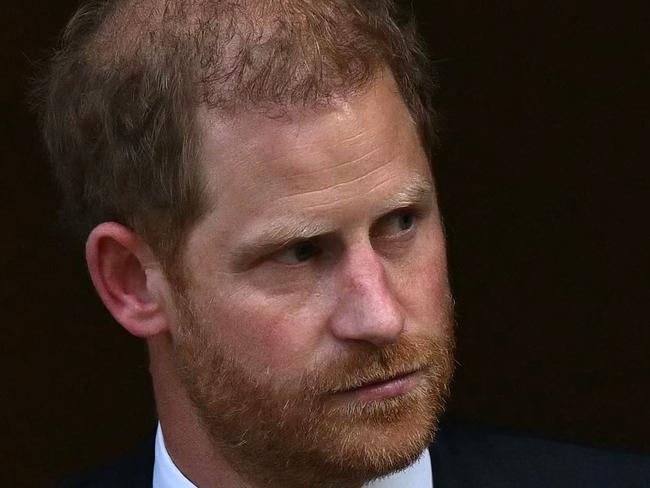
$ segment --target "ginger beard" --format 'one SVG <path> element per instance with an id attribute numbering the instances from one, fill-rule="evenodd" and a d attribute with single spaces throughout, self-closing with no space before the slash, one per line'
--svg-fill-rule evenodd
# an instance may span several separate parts
<path id="1" fill-rule="evenodd" d="M 453 371 L 454 337 L 451 298 L 443 322 L 430 329 L 438 331 L 438 337 L 403 337 L 396 343 L 381 347 L 368 344 L 356 345 L 345 354 L 303 372 L 299 378 L 279 379 L 266 372 L 252 372 L 237 356 L 210 337 L 211 322 L 187 297 L 180 294 L 177 298 L 179 330 L 175 345 L 177 369 L 189 397 L 216 450 L 244 477 L 263 486 L 320 486 L 324 487 L 357 486 L 366 481 L 403 468 L 414 462 L 433 439 L 446 400 Z M 338 392 L 372 381 L 384 380 L 411 370 L 420 370 L 419 383 L 408 393 L 388 399 L 367 402 L 340 400 Z"/>

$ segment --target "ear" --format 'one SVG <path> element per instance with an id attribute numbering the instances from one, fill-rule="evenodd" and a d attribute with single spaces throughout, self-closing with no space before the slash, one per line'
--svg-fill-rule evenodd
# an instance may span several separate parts
<path id="1" fill-rule="evenodd" d="M 169 319 L 166 314 L 161 280 L 165 279 L 160 264 L 147 244 L 133 231 L 115 222 L 105 222 L 93 229 L 86 242 L 86 260 L 93 284 L 102 301 L 116 320 L 129 332 L 137 337 L 148 338 L 169 330 Z"/>

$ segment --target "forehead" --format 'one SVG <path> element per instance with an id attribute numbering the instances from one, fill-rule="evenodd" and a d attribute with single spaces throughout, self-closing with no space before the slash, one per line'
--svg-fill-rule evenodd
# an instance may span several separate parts
<path id="1" fill-rule="evenodd" d="M 292 109 L 275 118 L 266 114 L 248 113 L 234 118 L 220 119 L 209 113 L 200 115 L 203 135 L 200 165 L 207 184 L 210 211 L 207 218 L 225 238 L 245 231 L 248 225 L 264 225 L 264 221 L 299 215 L 317 220 L 357 219 L 379 207 L 415 181 L 429 182 L 431 177 L 426 158 L 416 128 L 392 78 L 384 74 L 363 92 L 346 100 L 334 100 L 325 107 L 313 109 Z"/>
<path id="2" fill-rule="evenodd" d="M 349 99 L 334 100 L 326 106 L 317 108 L 294 107 L 279 113 L 247 113 L 223 119 L 205 111 L 199 116 L 203 134 L 200 160 L 201 170 L 209 184 L 210 200 L 214 203 L 227 198 L 231 191 L 241 189 L 243 185 L 253 193 L 261 186 L 273 193 L 275 178 L 286 178 L 297 192 L 313 190 L 361 173 L 381 160 L 387 163 L 400 158 L 416 159 L 420 159 L 423 154 L 417 128 L 401 98 L 396 84 L 391 76 L 384 74 L 363 92 Z M 359 182 L 349 181 L 352 188 Z"/>

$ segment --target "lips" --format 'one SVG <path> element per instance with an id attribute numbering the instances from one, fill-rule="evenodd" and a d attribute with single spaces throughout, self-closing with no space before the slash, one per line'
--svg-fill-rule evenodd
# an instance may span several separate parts
<path id="1" fill-rule="evenodd" d="M 406 372 L 393 375 L 383 379 L 375 381 L 367 381 L 351 388 L 342 389 L 336 392 L 336 397 L 343 399 L 352 399 L 364 402 L 381 400 L 398 396 L 406 393 L 411 390 L 419 379 L 419 375 L 420 369 L 413 369 Z"/>
<path id="2" fill-rule="evenodd" d="M 365 388 L 378 387 L 382 385 L 388 384 L 411 375 L 418 370 L 410 370 L 410 371 L 392 376 L 382 380 L 374 381 L 367 382 L 351 388 L 344 390 L 340 391 L 341 393 L 350 392 L 361 389 Z"/>

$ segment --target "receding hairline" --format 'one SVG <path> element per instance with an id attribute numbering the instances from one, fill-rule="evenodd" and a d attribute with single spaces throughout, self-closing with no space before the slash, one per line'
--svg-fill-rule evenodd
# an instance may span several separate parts
<path id="1" fill-rule="evenodd" d="M 332 93 L 346 97 L 368 85 L 379 64 L 389 66 L 398 83 L 401 94 L 424 140 L 437 142 L 429 97 L 426 55 L 411 12 L 403 17 L 392 0 L 234 0 L 90 0 L 70 21 L 63 36 L 63 44 L 45 73 L 38 96 L 43 96 L 41 121 L 43 133 L 64 198 L 65 221 L 83 238 L 98 223 L 111 220 L 127 225 L 142 235 L 164 261 L 171 263 L 180 254 L 187 232 L 205 212 L 202 190 L 195 166 L 197 141 L 196 109 L 204 102 L 222 112 L 230 101 L 235 109 L 267 105 L 276 108 L 327 102 Z M 220 55 L 239 48 L 229 41 L 233 33 L 252 33 L 236 39 L 244 43 L 242 58 L 228 59 Z M 277 12 L 291 14 L 287 19 Z"/>
<path id="2" fill-rule="evenodd" d="M 248 109 L 268 102 L 277 105 L 301 102 L 308 104 L 320 102 L 334 93 L 348 94 L 367 84 L 373 73 L 386 63 L 385 54 L 367 48 L 363 52 L 348 39 L 341 44 L 339 37 L 328 25 L 326 16 L 358 15 L 357 9 L 344 1 L 298 0 L 243 0 L 223 2 L 212 0 L 122 0 L 110 6 L 84 50 L 86 61 L 100 70 L 109 70 L 134 64 L 154 66 L 170 59 L 174 50 L 192 51 L 196 57 L 185 60 L 204 91 L 204 101 L 223 110 Z M 349 58 L 339 58 L 341 48 L 349 50 Z"/>

